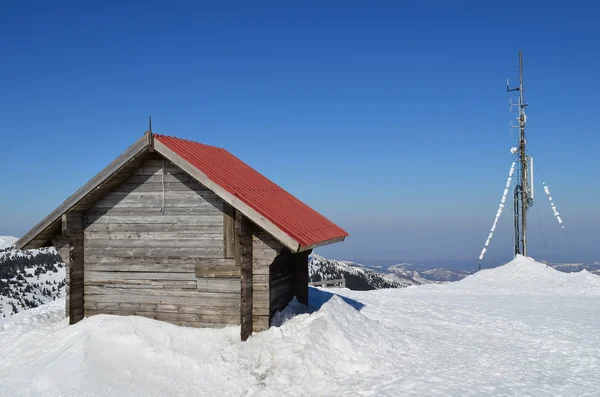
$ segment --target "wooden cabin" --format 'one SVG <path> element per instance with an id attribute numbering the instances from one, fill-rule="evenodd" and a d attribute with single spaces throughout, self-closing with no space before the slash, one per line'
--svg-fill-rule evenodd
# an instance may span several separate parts
<path id="1" fill-rule="evenodd" d="M 224 149 L 168 136 L 147 133 L 15 243 L 20 250 L 55 245 L 67 268 L 66 314 L 72 324 L 94 314 L 135 315 L 144 316 L 180 325 L 198 327 L 218 327 L 241 324 L 241 337 L 244 341 L 252 332 L 268 329 L 273 315 L 287 305 L 293 297 L 306 305 L 308 298 L 308 256 L 313 248 L 345 240 L 346 232 Z"/>

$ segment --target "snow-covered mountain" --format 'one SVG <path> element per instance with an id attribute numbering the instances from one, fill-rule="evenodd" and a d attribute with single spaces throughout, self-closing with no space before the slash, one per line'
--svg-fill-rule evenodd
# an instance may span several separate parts
<path id="1" fill-rule="evenodd" d="M 460 280 L 473 273 L 467 271 L 453 270 L 445 268 L 438 268 L 428 269 L 416 265 L 403 263 L 390 266 L 384 270 L 386 273 L 406 275 L 416 279 L 425 280 L 424 283 L 431 282 L 452 282 Z"/>
<path id="2" fill-rule="evenodd" d="M 18 238 L 10 236 L 0 236 L 0 249 L 3 249 L 13 245 L 18 239 Z"/>
<path id="3" fill-rule="evenodd" d="M 314 253 L 310 258 L 309 265 L 309 277 L 312 282 L 345 278 L 346 280 L 346 287 L 352 290 L 369 290 L 387 288 L 400 288 L 427 283 L 428 281 L 418 277 L 414 277 L 408 274 L 393 273 L 383 274 L 377 272 L 363 265 L 352 262 L 328 259 Z"/>
<path id="4" fill-rule="evenodd" d="M 13 245 L 0 248 L 0 317 L 5 317 L 55 300 L 65 295 L 65 267 L 54 248 L 44 248 L 26 251 L 17 251 Z M 2 237 L 2 241 L 14 243 L 17 239 Z"/>
<path id="5" fill-rule="evenodd" d="M 600 278 L 587 272 L 562 273 L 527 258 L 519 257 L 504 266 L 479 272 L 458 282 L 373 291 L 353 291 L 346 289 L 310 289 L 308 309 L 294 301 L 281 314 L 281 323 L 240 342 L 238 326 L 221 329 L 200 329 L 181 327 L 143 317 L 96 315 L 69 326 L 64 316 L 64 299 L 0 320 L 0 396 L 96 396 L 165 397 L 187 395 L 220 396 L 430 396 L 596 396 L 600 388 L 600 332 Z"/>
<path id="6" fill-rule="evenodd" d="M 600 275 L 600 262 L 595 262 L 590 264 L 580 263 L 551 263 L 550 266 L 559 271 L 568 273 L 577 272 L 584 270 L 597 275 Z"/>

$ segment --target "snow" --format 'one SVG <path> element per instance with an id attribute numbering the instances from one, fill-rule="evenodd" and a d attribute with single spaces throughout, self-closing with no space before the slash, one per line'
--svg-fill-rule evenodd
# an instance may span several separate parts
<path id="1" fill-rule="evenodd" d="M 238 326 L 218 330 L 186 328 L 140 317 L 92 316 L 70 327 L 63 317 L 63 301 L 53 303 L 0 320 L 0 396 L 175 396 L 188 395 L 211 396 L 487 396 L 597 396 L 600 390 L 600 315 L 600 277 L 585 272 L 565 274 L 522 256 L 501 267 L 482 271 L 459 282 L 370 291 L 311 288 L 309 309 L 294 301 L 274 319 L 277 326 L 252 336 L 247 342 L 240 342 Z"/>
<path id="2" fill-rule="evenodd" d="M 0 236 L 0 249 L 3 249 L 8 247 L 14 245 L 18 238 L 10 236 Z"/>
<path id="3" fill-rule="evenodd" d="M 512 179 L 512 176 L 514 172 L 516 162 L 512 162 L 505 188 L 497 212 L 489 235 L 480 254 L 479 258 L 480 262 L 484 257 L 488 247 L 492 238 L 498 222 L 501 215 L 505 206 L 506 199 Z"/>
<path id="4" fill-rule="evenodd" d="M 22 251 L 12 247 L 0 252 L 0 266 L 10 260 L 27 257 L 33 259 L 32 263 L 38 262 L 29 266 L 23 265 L 18 272 L 22 278 L 15 276 L 11 278 L 0 278 L 0 287 L 6 286 L 0 290 L 0 318 L 12 315 L 14 310 L 21 311 L 30 307 L 54 301 L 58 297 L 66 296 L 65 277 L 65 265 L 61 262 L 48 258 L 48 254 L 56 254 L 55 248 L 51 247 Z"/>

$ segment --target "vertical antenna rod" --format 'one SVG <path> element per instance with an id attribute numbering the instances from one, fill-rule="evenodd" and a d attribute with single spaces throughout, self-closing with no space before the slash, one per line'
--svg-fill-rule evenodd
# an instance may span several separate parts
<path id="1" fill-rule="evenodd" d="M 533 201 L 530 195 L 531 188 L 528 184 L 528 157 L 526 153 L 526 138 L 525 134 L 526 118 L 525 109 L 527 105 L 524 99 L 523 68 L 522 51 L 519 51 L 519 72 L 520 82 L 519 87 L 511 89 L 507 86 L 507 92 L 519 91 L 519 127 L 520 131 L 519 140 L 518 153 L 520 168 L 520 184 L 515 187 L 515 201 L 514 205 L 515 221 L 515 255 L 520 254 L 527 256 L 527 208 L 533 205 Z"/>
<path id="2" fill-rule="evenodd" d="M 152 123 L 151 116 L 148 116 L 149 132 L 152 133 Z"/>
<path id="3" fill-rule="evenodd" d="M 527 174 L 527 163 L 526 150 L 525 129 L 526 120 L 525 111 L 525 107 L 523 83 L 523 72 L 522 51 L 520 51 L 519 56 L 520 84 L 519 88 L 520 94 L 519 119 L 520 131 L 519 154 L 521 166 L 521 223 L 522 255 L 527 256 L 527 230 L 526 226 L 528 201 Z"/>

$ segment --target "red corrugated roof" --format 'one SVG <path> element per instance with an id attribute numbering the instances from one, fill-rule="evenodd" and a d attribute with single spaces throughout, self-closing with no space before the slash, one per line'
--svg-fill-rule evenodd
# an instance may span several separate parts
<path id="1" fill-rule="evenodd" d="M 244 202 L 304 247 L 347 236 L 348 233 L 326 218 L 224 149 L 170 136 L 154 135 L 155 138 L 199 170 L 211 180 Z"/>

